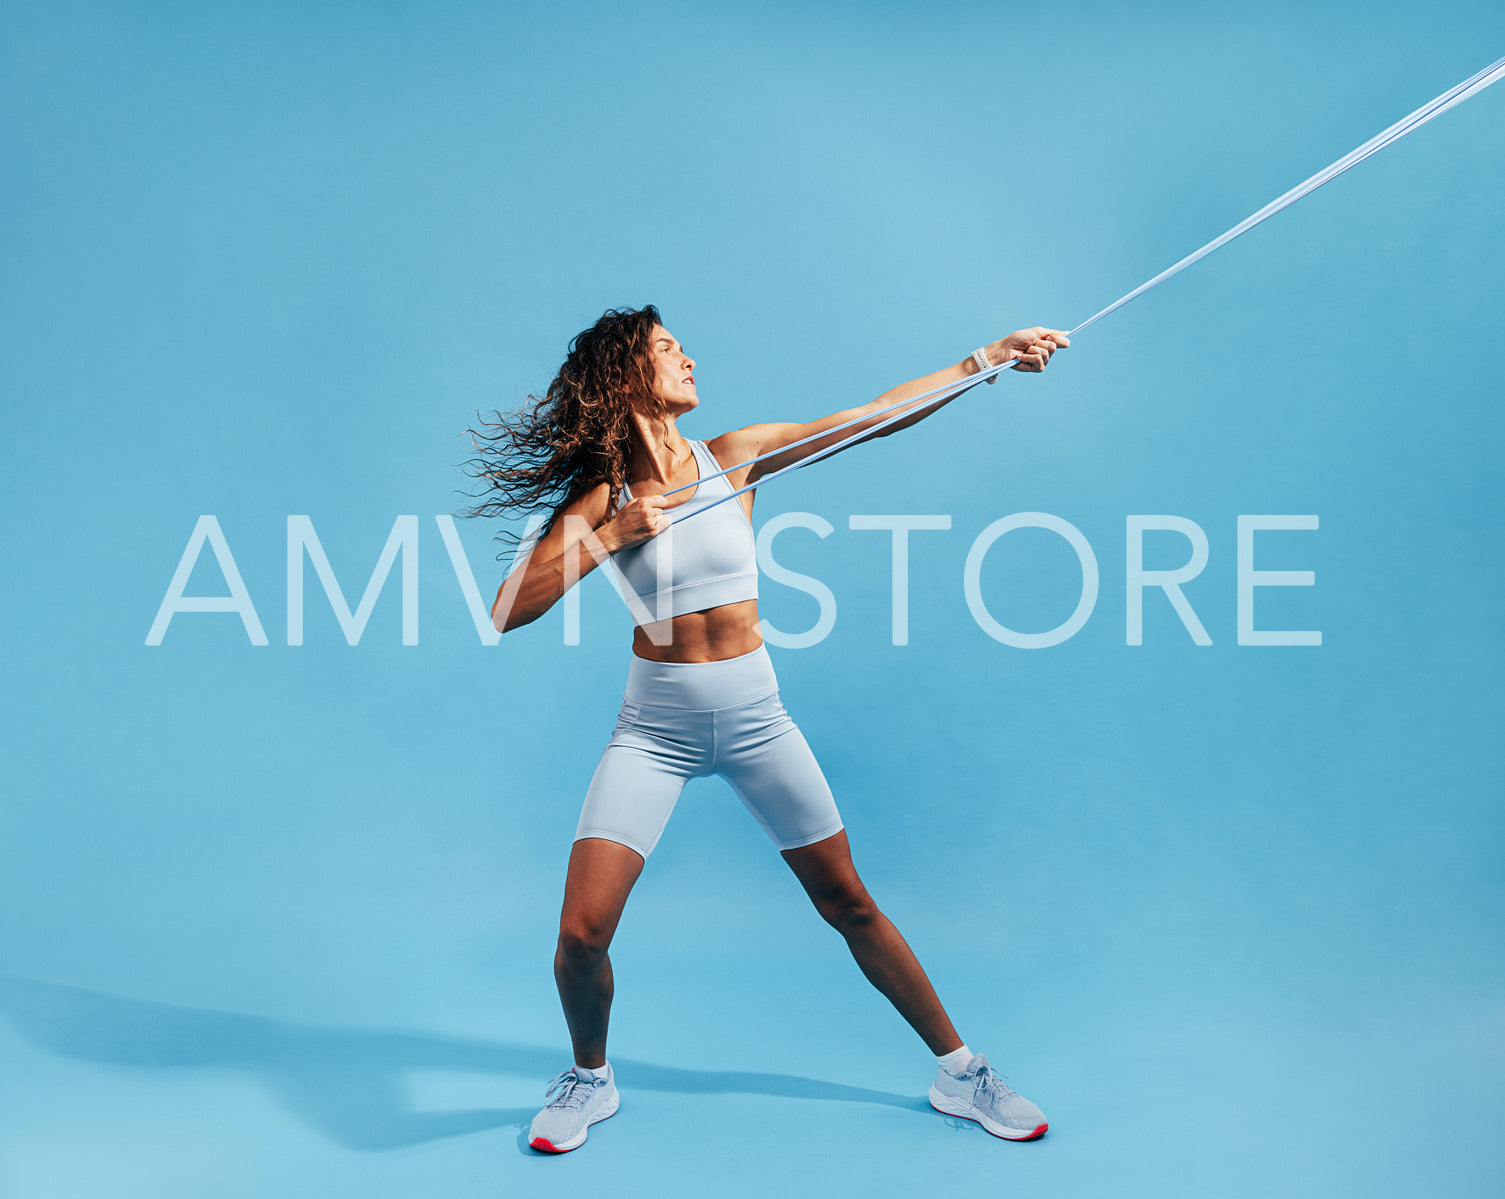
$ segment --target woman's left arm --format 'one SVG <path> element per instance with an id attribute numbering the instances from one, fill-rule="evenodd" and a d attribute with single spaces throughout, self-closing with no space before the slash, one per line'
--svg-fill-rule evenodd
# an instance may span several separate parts
<path id="1" fill-rule="evenodd" d="M 788 422 L 757 424 L 725 434 L 710 444 L 714 454 L 720 462 L 740 462 L 766 454 L 772 455 L 728 477 L 735 487 L 756 483 L 761 477 L 815 455 L 850 437 L 849 446 L 907 428 L 944 406 L 953 396 L 941 401 L 920 401 L 912 411 L 898 408 L 863 421 L 859 418 L 979 374 L 981 367 L 970 357 L 948 368 L 894 387 L 864 406 L 843 410 L 807 423 Z M 1017 359 L 1020 364 L 1013 369 L 1034 373 L 1042 371 L 1056 349 L 1070 346 L 1066 333 L 1041 326 L 1015 332 L 984 347 L 991 365 Z M 774 451 L 806 438 L 815 438 L 782 454 Z M 861 437 L 864 432 L 890 419 L 893 423 Z M 826 430 L 837 430 L 824 437 L 816 436 Z"/>

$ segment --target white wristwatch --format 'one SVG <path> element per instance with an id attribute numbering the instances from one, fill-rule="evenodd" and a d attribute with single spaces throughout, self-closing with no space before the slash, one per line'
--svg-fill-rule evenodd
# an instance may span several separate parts
<path id="1" fill-rule="evenodd" d="M 992 365 L 988 358 L 985 347 L 980 347 L 972 352 L 971 358 L 977 365 L 980 372 L 985 372 L 991 369 Z M 998 376 L 994 375 L 985 380 L 989 385 L 996 382 Z"/>

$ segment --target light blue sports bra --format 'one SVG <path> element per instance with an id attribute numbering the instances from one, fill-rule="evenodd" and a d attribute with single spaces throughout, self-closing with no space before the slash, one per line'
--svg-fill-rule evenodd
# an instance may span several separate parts
<path id="1" fill-rule="evenodd" d="M 697 484 L 688 502 L 665 509 L 676 521 L 668 529 L 642 543 L 618 551 L 610 556 L 643 610 L 633 610 L 634 622 L 638 626 L 757 597 L 756 543 L 751 524 L 740 501 L 726 501 L 682 524 L 692 511 L 734 490 L 726 475 Z M 705 442 L 690 440 L 701 480 L 722 470 Z M 619 507 L 634 498 L 625 483 Z"/>

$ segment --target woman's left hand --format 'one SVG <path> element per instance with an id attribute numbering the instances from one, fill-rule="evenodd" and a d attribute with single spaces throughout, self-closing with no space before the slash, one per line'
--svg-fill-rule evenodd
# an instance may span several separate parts
<path id="1" fill-rule="evenodd" d="M 996 364 L 1016 358 L 1020 363 L 1014 370 L 1037 373 L 1043 370 L 1055 350 L 1068 347 L 1070 343 L 1067 334 L 1062 331 L 1043 327 L 1033 327 L 1012 333 L 1003 339 L 990 344 L 986 349 L 989 360 Z"/>

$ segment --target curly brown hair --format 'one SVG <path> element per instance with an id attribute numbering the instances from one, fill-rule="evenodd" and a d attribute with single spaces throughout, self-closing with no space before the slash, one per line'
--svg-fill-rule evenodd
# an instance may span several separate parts
<path id="1" fill-rule="evenodd" d="M 657 308 L 650 304 L 637 309 L 612 309 L 570 342 L 567 357 L 542 397 L 530 395 L 523 409 L 488 420 L 475 413 L 480 429 L 466 428 L 479 455 L 461 465 L 469 476 L 483 482 L 481 493 L 469 492 L 476 502 L 456 516 L 504 518 L 525 515 L 546 506 L 553 510 L 543 531 L 551 528 L 559 509 L 604 482 L 608 484 L 608 511 L 615 506 L 624 484 L 634 408 L 659 419 L 666 415 L 662 401 L 653 393 L 652 332 L 663 324 Z M 506 526 L 495 537 L 515 547 L 520 538 Z"/>

